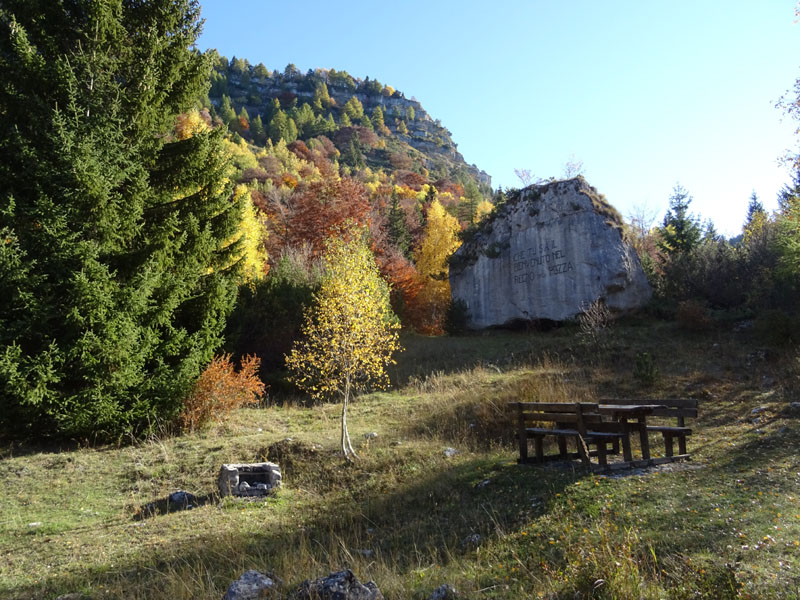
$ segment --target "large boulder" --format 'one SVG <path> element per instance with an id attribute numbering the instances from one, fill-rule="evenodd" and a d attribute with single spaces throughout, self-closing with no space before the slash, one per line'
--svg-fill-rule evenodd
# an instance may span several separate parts
<path id="1" fill-rule="evenodd" d="M 574 317 L 595 301 L 602 300 L 613 312 L 624 312 L 641 307 L 649 301 L 652 292 L 634 249 L 624 240 L 622 219 L 617 211 L 591 186 L 581 177 L 530 186 L 510 196 L 507 202 L 495 210 L 453 255 L 450 266 L 450 283 L 453 301 L 462 300 L 467 306 L 469 328 L 479 328 L 508 324 L 522 320 L 562 320 Z"/>

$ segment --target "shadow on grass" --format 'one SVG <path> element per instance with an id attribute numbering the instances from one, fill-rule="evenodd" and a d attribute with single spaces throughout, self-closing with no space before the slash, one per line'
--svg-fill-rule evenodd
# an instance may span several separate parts
<path id="1" fill-rule="evenodd" d="M 459 557 L 476 554 L 488 542 L 512 532 L 551 509 L 553 497 L 584 474 L 570 469 L 523 467 L 502 458 L 456 458 L 453 462 L 416 451 L 407 462 L 395 456 L 399 486 L 382 491 L 380 482 L 370 480 L 374 455 L 355 465 L 346 465 L 330 451 L 316 459 L 341 472 L 342 487 L 327 486 L 326 501 L 307 511 L 295 522 L 264 518 L 264 528 L 243 527 L 239 530 L 197 531 L 191 540 L 174 541 L 157 549 L 115 555 L 112 548 L 101 565 L 74 565 L 70 574 L 47 577 L 42 584 L 22 587 L 11 591 L 10 598 L 50 597 L 81 590 L 89 597 L 132 598 L 166 597 L 153 592 L 167 589 L 178 578 L 203 580 L 212 597 L 223 590 L 247 568 L 271 571 L 294 586 L 304 579 L 351 567 L 363 579 L 391 572 L 401 576 L 422 566 L 444 565 Z M 252 510 L 255 518 L 270 507 L 237 501 L 219 504 L 220 521 L 230 521 L 231 511 Z M 181 514 L 173 514 L 165 504 L 164 511 L 154 511 L 145 523 L 163 523 L 157 530 L 170 531 Z M 427 460 L 437 461 L 422 477 L 414 473 Z M 280 494 L 270 502 L 285 503 Z M 210 514 L 208 522 L 212 524 L 219 519 Z"/>

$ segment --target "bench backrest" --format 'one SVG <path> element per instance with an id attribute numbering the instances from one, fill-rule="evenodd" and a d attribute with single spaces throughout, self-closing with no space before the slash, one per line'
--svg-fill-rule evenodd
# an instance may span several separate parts
<path id="1" fill-rule="evenodd" d="M 546 422 L 569 425 L 582 434 L 586 434 L 586 424 L 599 423 L 603 419 L 598 412 L 598 403 L 553 403 L 531 402 L 510 402 L 509 409 L 515 414 L 518 429 L 523 429 L 529 425 Z"/>
<path id="2" fill-rule="evenodd" d="M 664 406 L 666 408 L 657 409 L 653 411 L 652 415 L 658 417 L 677 418 L 679 426 L 684 426 L 684 418 L 696 418 L 698 415 L 698 403 L 697 399 L 679 399 L 675 398 L 659 399 L 629 399 L 606 398 L 599 400 L 600 404 L 621 405 L 656 404 Z"/>

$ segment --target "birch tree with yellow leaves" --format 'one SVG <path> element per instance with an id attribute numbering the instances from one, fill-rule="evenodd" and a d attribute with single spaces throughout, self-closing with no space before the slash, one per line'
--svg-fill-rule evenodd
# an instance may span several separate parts
<path id="1" fill-rule="evenodd" d="M 397 330 L 400 326 L 390 307 L 389 286 L 380 276 L 374 257 L 358 229 L 344 239 L 331 237 L 327 242 L 323 260 L 324 275 L 319 290 L 315 293 L 312 305 L 305 315 L 302 339 L 296 342 L 286 360 L 293 381 L 315 399 L 323 399 L 338 395 L 342 398 L 341 429 L 341 448 L 345 459 L 351 462 L 358 457 L 352 446 L 347 427 L 347 409 L 353 394 L 370 386 L 383 387 L 389 383 L 385 367 L 393 362 L 392 354 L 399 349 Z"/>

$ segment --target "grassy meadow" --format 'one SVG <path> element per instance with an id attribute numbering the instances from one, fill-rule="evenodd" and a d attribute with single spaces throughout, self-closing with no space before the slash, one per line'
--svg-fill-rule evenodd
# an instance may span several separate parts
<path id="1" fill-rule="evenodd" d="M 0 448 L 0 598 L 48 598 L 191 599 L 220 598 L 232 580 L 249 568 L 276 574 L 288 591 L 306 579 L 350 567 L 362 581 L 373 579 L 387 598 L 426 599 L 439 584 L 450 583 L 466 598 L 800 598 L 800 411 L 790 405 L 800 400 L 800 366 L 796 349 L 769 349 L 754 342 L 751 331 L 725 324 L 703 334 L 686 333 L 663 321 L 629 320 L 616 325 L 602 349 L 581 344 L 574 326 L 546 332 L 495 332 L 443 338 L 408 337 L 392 371 L 393 389 L 361 396 L 350 408 L 350 432 L 361 461 L 347 465 L 338 453 L 340 407 L 334 403 L 310 406 L 300 398 L 274 396 L 262 407 L 241 410 L 205 431 L 176 437 L 164 436 L 118 446 L 55 448 L 13 445 Z M 698 397 L 701 411 L 688 444 L 693 460 L 664 468 L 607 477 L 589 474 L 576 464 L 518 465 L 503 404 L 516 399 L 566 401 L 607 397 Z M 267 501 L 219 500 L 214 493 L 221 463 L 276 460 L 282 465 L 285 487 Z M 179 488 L 197 495 L 201 505 L 190 511 L 167 512 L 164 498 Z M 633 376 L 636 356 L 642 352 L 650 353 L 660 374 L 650 387 Z M 650 444 L 657 455 L 664 444 L 653 435 Z"/>

